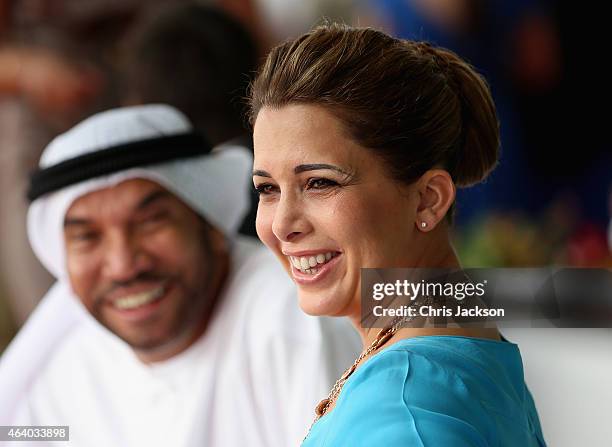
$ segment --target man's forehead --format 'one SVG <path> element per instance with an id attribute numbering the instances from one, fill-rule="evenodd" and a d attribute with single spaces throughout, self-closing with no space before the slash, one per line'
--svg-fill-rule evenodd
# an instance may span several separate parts
<path id="1" fill-rule="evenodd" d="M 106 209 L 121 210 L 127 212 L 135 211 L 145 206 L 150 202 L 163 198 L 180 201 L 177 197 L 159 184 L 153 181 L 146 179 L 138 178 L 126 180 L 111 186 L 92 191 L 76 199 L 71 205 L 66 213 L 66 219 L 87 217 L 87 216 Z"/>

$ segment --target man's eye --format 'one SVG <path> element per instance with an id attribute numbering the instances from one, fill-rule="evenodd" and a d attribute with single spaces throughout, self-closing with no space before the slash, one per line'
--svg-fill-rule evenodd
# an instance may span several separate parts
<path id="1" fill-rule="evenodd" d="M 336 186 L 338 186 L 338 183 L 332 180 L 324 178 L 312 178 L 308 180 L 307 185 L 307 189 L 324 189 Z"/>
<path id="2" fill-rule="evenodd" d="M 82 243 L 91 242 L 96 240 L 98 236 L 98 233 L 91 231 L 87 232 L 84 232 L 74 233 L 69 236 L 69 239 L 73 241 L 78 243 Z"/>
<path id="3" fill-rule="evenodd" d="M 256 186 L 255 187 L 255 191 L 256 191 L 258 195 L 268 195 L 274 192 L 275 192 L 276 188 L 274 185 L 270 184 L 261 184 Z"/>
<path id="4" fill-rule="evenodd" d="M 143 221 L 145 223 L 150 222 L 152 223 L 162 221 L 168 216 L 168 213 L 164 212 L 157 212 L 146 217 Z"/>
<path id="5" fill-rule="evenodd" d="M 150 229 L 157 228 L 159 225 L 164 223 L 169 217 L 169 213 L 165 211 L 161 212 L 157 212 L 149 214 L 145 216 L 137 222 L 138 226 L 144 229 Z"/>

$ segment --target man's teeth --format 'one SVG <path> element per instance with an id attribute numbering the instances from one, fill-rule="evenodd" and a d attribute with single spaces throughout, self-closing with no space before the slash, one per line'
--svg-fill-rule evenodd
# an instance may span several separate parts
<path id="1" fill-rule="evenodd" d="M 120 298 L 114 301 L 114 306 L 119 309 L 123 310 L 127 310 L 136 308 L 152 302 L 159 298 L 163 295 L 164 291 L 164 286 L 159 287 L 148 291 L 130 295 Z"/>
<path id="2" fill-rule="evenodd" d="M 304 273 L 310 274 L 314 274 L 318 272 L 319 268 L 314 268 L 319 265 L 324 264 L 334 257 L 336 255 L 332 252 L 328 252 L 326 253 L 321 253 L 314 256 L 302 257 L 289 256 L 290 261 L 293 266 L 297 269 Z"/>

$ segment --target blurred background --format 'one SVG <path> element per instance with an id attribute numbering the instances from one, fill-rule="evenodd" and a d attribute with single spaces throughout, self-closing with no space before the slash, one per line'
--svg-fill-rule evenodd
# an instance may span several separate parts
<path id="1" fill-rule="evenodd" d="M 604 62 L 608 52 L 603 13 L 593 5 L 566 1 L 530 0 L 212 0 L 198 3 L 215 5 L 238 20 L 254 39 L 257 61 L 236 61 L 253 68 L 273 44 L 302 33 L 326 18 L 351 24 L 378 27 L 397 37 L 424 40 L 452 49 L 472 63 L 489 81 L 498 107 L 502 134 L 501 163 L 485 184 L 458 193 L 455 242 L 465 266 L 511 267 L 542 266 L 612 267 L 612 152 L 607 127 L 610 84 Z M 156 73 L 165 85 L 154 87 L 159 96 L 136 90 L 147 54 L 140 43 L 152 23 L 166 17 L 187 0 L 0 0 L 0 349 L 1 353 L 53 280 L 37 262 L 28 245 L 25 228 L 27 180 L 47 142 L 95 111 L 140 101 L 174 98 L 196 124 L 198 115 L 215 109 L 206 100 L 184 105 L 179 98 L 189 96 L 202 79 L 178 80 L 182 72 L 187 79 L 191 62 L 205 63 L 206 56 L 188 49 L 188 38 L 165 40 L 164 51 L 181 55 L 186 65 L 182 71 Z M 551 446 L 612 445 L 612 401 L 612 333 L 608 330 L 550 330 L 511 330 L 506 336 L 521 343 L 526 365 L 526 375 L 540 409 L 545 436 Z M 193 15 L 190 27 L 215 32 Z M 243 103 L 234 97 L 232 107 L 238 111 Z M 245 68 L 245 80 L 254 73 Z M 246 225 L 243 232 L 252 233 L 252 226 Z"/>

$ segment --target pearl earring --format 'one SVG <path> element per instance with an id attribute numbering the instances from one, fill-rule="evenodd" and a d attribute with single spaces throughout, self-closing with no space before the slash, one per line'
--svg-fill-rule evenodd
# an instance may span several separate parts
<path id="1" fill-rule="evenodd" d="M 421 221 L 421 227 L 424 228 L 428 225 L 427 224 L 424 220 L 422 223 Z"/>

